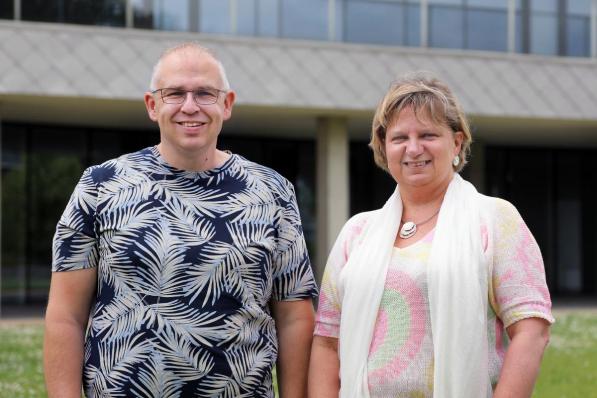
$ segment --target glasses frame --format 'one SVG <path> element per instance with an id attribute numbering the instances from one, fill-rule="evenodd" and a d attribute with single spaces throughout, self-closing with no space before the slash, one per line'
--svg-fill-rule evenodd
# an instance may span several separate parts
<path id="1" fill-rule="evenodd" d="M 162 101 L 166 104 L 175 104 L 179 105 L 185 103 L 188 93 L 192 93 L 192 98 L 194 103 L 199 106 L 208 105 L 212 105 L 216 103 L 219 99 L 221 94 L 227 94 L 228 91 L 215 88 L 211 87 L 205 87 L 192 90 L 187 90 L 168 87 L 164 87 L 166 88 L 161 88 L 151 91 L 152 94 L 160 93 L 160 97 Z M 199 102 L 195 93 L 201 90 L 213 90 L 217 92 L 217 94 L 213 102 L 203 103 Z M 185 96 L 179 101 L 172 101 L 172 98 L 166 97 L 164 97 L 163 90 L 174 90 L 184 92 Z M 169 100 L 164 99 L 169 98 Z"/>

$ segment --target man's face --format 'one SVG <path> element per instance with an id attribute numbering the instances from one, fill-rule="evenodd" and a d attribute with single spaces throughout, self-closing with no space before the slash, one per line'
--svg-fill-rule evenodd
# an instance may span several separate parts
<path id="1" fill-rule="evenodd" d="M 179 104 L 165 103 L 159 91 L 154 94 L 145 93 L 145 103 L 150 119 L 158 123 L 160 129 L 161 143 L 170 153 L 175 153 L 184 156 L 207 155 L 216 149 L 217 138 L 222 128 L 223 122 L 230 118 L 234 99 L 234 92 L 220 93 L 216 102 L 208 105 L 198 105 L 191 94 L 187 94 L 183 102 Z M 157 89 L 168 88 L 174 88 L 184 90 L 197 90 L 203 88 L 213 88 L 222 90 L 224 84 L 217 63 L 209 54 L 193 49 L 185 49 L 170 54 L 163 59 L 156 78 Z"/>

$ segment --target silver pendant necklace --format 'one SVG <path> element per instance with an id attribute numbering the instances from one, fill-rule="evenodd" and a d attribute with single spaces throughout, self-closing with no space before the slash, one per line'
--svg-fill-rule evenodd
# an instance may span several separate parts
<path id="1" fill-rule="evenodd" d="M 399 232 L 399 236 L 403 239 L 407 239 L 415 235 L 417 231 L 417 227 L 423 225 L 428 222 L 432 219 L 438 214 L 440 209 L 438 209 L 434 214 L 427 219 L 419 223 L 418 224 L 412 221 L 408 221 L 400 220 L 403 224 Z"/>

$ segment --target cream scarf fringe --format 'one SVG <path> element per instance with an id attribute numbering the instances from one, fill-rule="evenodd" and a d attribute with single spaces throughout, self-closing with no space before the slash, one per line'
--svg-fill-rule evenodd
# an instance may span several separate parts
<path id="1" fill-rule="evenodd" d="M 492 396 L 488 365 L 487 310 L 489 262 L 484 258 L 481 240 L 481 213 L 485 212 L 482 197 L 472 185 L 455 174 L 447 190 L 440 210 L 427 269 L 428 294 L 434 347 L 434 398 L 479 398 Z M 373 213 L 371 219 L 352 252 L 340 275 L 339 290 L 341 301 L 341 318 L 339 344 L 340 358 L 341 398 L 368 398 L 367 364 L 369 351 L 382 294 L 384 290 L 386 274 L 402 213 L 402 203 L 398 187 L 383 208 Z"/>

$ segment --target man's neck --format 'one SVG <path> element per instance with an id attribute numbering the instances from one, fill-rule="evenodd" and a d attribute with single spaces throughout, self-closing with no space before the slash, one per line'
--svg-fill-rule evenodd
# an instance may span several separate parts
<path id="1" fill-rule="evenodd" d="M 215 148 L 210 148 L 206 150 L 202 151 L 185 152 L 177 150 L 161 143 L 157 147 L 158 150 L 163 159 L 171 166 L 177 169 L 196 172 L 205 171 L 219 167 L 225 163 L 230 158 L 230 154 L 219 150 Z"/>

